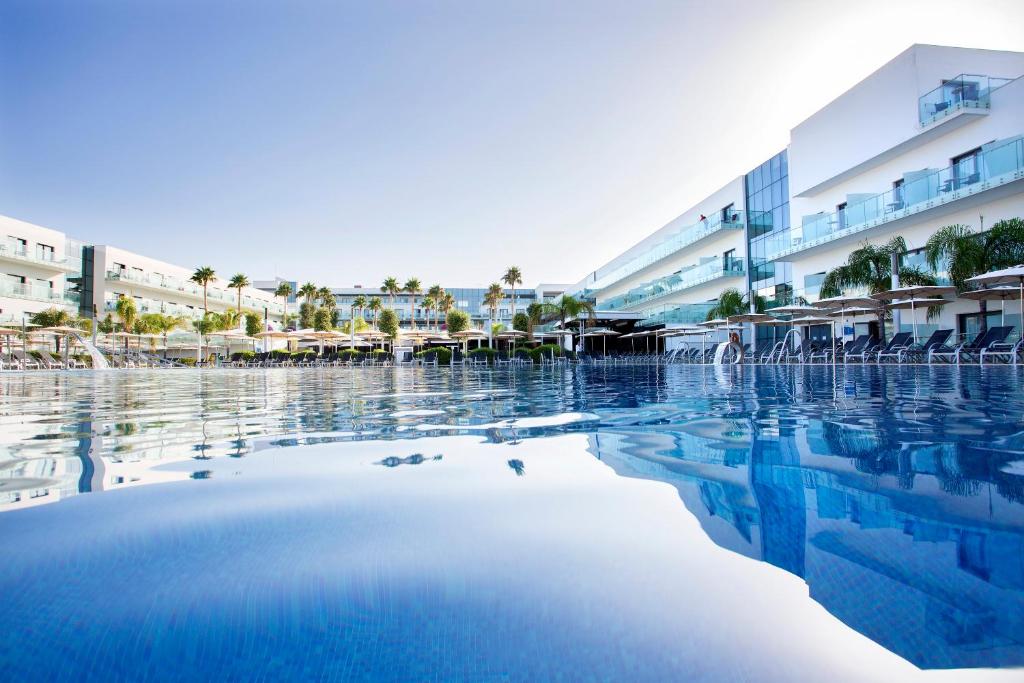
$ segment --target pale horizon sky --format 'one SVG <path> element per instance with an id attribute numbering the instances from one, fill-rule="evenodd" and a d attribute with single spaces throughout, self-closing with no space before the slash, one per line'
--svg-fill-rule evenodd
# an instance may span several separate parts
<path id="1" fill-rule="evenodd" d="M 791 128 L 915 42 L 1024 51 L 1024 3 L 1007 1 L 715 2 L 372 2 L 64 2 L 8 0 L 0 5 L 0 214 L 51 227 L 92 243 L 111 244 L 187 267 L 210 264 L 223 276 L 242 271 L 255 280 L 279 276 L 326 285 L 376 287 L 387 275 L 452 286 L 487 286 L 514 263 L 523 271 L 526 287 L 542 282 L 575 282 L 723 185 L 785 147 Z"/>

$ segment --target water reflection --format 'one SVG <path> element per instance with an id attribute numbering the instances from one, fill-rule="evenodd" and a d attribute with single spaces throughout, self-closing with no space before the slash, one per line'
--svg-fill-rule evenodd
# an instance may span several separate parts
<path id="1" fill-rule="evenodd" d="M 1 377 L 0 510 L 15 510 L 91 492 L 192 479 L 217 478 L 214 463 L 283 447 L 355 441 L 401 440 L 471 434 L 503 449 L 520 447 L 526 439 L 569 433 L 586 435 L 591 453 L 621 476 L 669 483 L 713 543 L 806 580 L 812 598 L 849 626 L 921 668 L 1024 666 L 1024 399 L 1021 373 L 1012 368 L 725 368 L 671 367 L 500 372 L 430 370 L 249 372 L 46 374 Z M 416 452 L 377 458 L 373 464 L 398 470 L 420 470 L 444 456 Z M 534 456 L 503 457 L 497 465 L 520 478 L 539 461 Z"/>

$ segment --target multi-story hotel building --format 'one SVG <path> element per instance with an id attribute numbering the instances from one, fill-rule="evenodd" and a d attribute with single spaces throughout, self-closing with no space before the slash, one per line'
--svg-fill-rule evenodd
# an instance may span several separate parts
<path id="1" fill-rule="evenodd" d="M 881 244 L 900 234 L 909 246 L 901 264 L 926 268 L 921 250 L 930 235 L 943 226 L 959 222 L 981 232 L 1000 220 L 1024 215 L 1024 53 L 914 45 L 792 130 L 788 147 L 687 210 L 684 214 L 570 288 L 572 292 L 592 298 L 600 311 L 640 313 L 643 326 L 703 321 L 716 296 L 727 287 L 763 296 L 772 305 L 815 299 L 827 271 L 846 262 L 849 253 L 864 243 Z M 945 307 L 939 317 L 918 323 L 919 335 L 939 326 L 970 334 L 978 327 L 978 303 L 962 300 Z M 1007 324 L 1021 328 L 1017 305 L 990 302 L 989 313 L 994 324 L 1004 312 Z M 910 315 L 903 314 L 900 328 L 910 330 Z M 812 332 L 827 337 L 828 325 Z"/>
<path id="2" fill-rule="evenodd" d="M 204 304 L 203 288 L 190 280 L 193 269 L 167 263 L 115 247 L 102 245 L 87 245 L 59 231 L 0 216 L 3 241 L 0 245 L 0 265 L 3 275 L 0 285 L 0 324 L 17 325 L 32 314 L 51 308 L 57 308 L 84 317 L 101 319 L 107 314 L 114 314 L 117 299 L 122 296 L 134 299 L 138 313 L 161 313 L 189 318 L 201 318 Z M 251 286 L 242 288 L 242 309 L 259 313 L 270 323 L 280 323 L 285 304 L 270 293 Z M 238 306 L 238 292 L 227 287 L 226 279 L 219 277 L 207 287 L 207 307 L 211 312 L 221 312 Z"/>

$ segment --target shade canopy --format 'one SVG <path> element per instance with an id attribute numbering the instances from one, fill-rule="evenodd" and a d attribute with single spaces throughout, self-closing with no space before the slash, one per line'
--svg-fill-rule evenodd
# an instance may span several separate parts
<path id="1" fill-rule="evenodd" d="M 842 295 L 834 297 L 820 299 L 812 304 L 813 307 L 818 309 L 825 308 L 841 308 L 878 306 L 878 301 L 866 295 Z"/>
<path id="2" fill-rule="evenodd" d="M 727 317 L 730 323 L 756 323 L 763 320 L 771 319 L 771 316 L 763 313 L 747 313 L 743 314 L 737 315 Z"/>
<path id="3" fill-rule="evenodd" d="M 13 335 L 21 334 L 21 330 L 17 330 L 9 328 L 0 328 L 0 335 L 6 336 Z"/>
<path id="4" fill-rule="evenodd" d="M 720 325 L 724 325 L 729 322 L 725 319 L 721 318 L 717 318 L 698 323 L 698 325 L 705 327 L 716 327 Z"/>
<path id="5" fill-rule="evenodd" d="M 821 314 L 821 308 L 804 304 L 793 304 L 790 305 L 772 308 L 767 312 L 774 314 L 789 315 L 798 315 L 800 314 L 815 315 Z"/>
<path id="6" fill-rule="evenodd" d="M 526 333 L 519 330 L 507 330 L 499 333 L 495 336 L 499 339 L 515 339 L 527 337 Z"/>
<path id="7" fill-rule="evenodd" d="M 487 336 L 486 332 L 482 330 L 474 328 L 463 330 L 452 334 L 453 337 L 460 338 L 483 337 Z"/>
<path id="8" fill-rule="evenodd" d="M 291 335 L 289 333 L 282 331 L 266 331 L 258 333 L 253 336 L 261 339 L 266 338 L 274 339 L 272 338 L 287 338 Z"/>
<path id="9" fill-rule="evenodd" d="M 79 328 L 68 326 L 55 326 L 51 327 L 47 327 L 37 331 L 40 332 L 49 332 L 59 334 L 79 334 L 84 331 Z"/>
<path id="10" fill-rule="evenodd" d="M 829 317 L 837 318 L 852 317 L 856 317 L 862 315 L 877 315 L 880 309 L 876 302 L 873 302 L 877 305 L 868 307 L 862 307 L 856 306 L 854 307 L 831 311 L 825 314 Z"/>
<path id="11" fill-rule="evenodd" d="M 882 301 L 903 300 L 908 300 L 918 297 L 953 296 L 956 292 L 955 287 L 949 286 L 927 285 L 915 285 L 913 286 L 900 287 L 870 295 L 871 298 Z"/>
<path id="12" fill-rule="evenodd" d="M 581 336 L 588 337 L 614 336 L 618 336 L 621 334 L 610 329 L 602 328 L 596 328 L 598 329 L 589 330 Z"/>
<path id="13" fill-rule="evenodd" d="M 1011 284 L 1019 285 L 1024 282 L 1024 264 L 999 270 L 993 271 L 967 279 L 967 282 L 990 285 Z"/>
<path id="14" fill-rule="evenodd" d="M 887 303 L 886 307 L 890 309 L 914 309 L 918 308 L 945 305 L 953 302 L 951 300 L 939 298 L 918 297 L 914 298 L 892 301 Z"/>
<path id="15" fill-rule="evenodd" d="M 827 318 L 818 316 L 803 316 L 787 321 L 788 324 L 804 326 L 809 325 L 832 324 L 833 321 Z"/>
<path id="16" fill-rule="evenodd" d="M 965 291 L 959 295 L 962 298 L 977 300 L 997 300 L 1016 299 L 1021 297 L 1021 291 L 1018 287 L 1010 286 L 997 286 L 989 288 Z"/>

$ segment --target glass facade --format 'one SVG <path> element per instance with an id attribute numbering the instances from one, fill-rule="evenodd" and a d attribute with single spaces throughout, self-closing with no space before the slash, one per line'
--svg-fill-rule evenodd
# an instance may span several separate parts
<path id="1" fill-rule="evenodd" d="M 787 152 L 784 150 L 745 175 L 746 200 L 748 209 L 748 244 L 750 289 L 767 300 L 770 304 L 788 302 L 792 295 L 792 278 L 790 263 L 769 261 L 768 246 L 790 231 L 790 218 Z"/>

